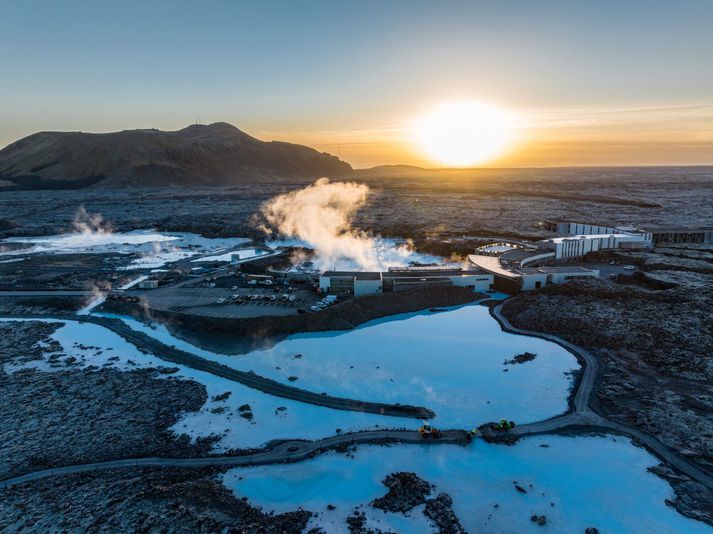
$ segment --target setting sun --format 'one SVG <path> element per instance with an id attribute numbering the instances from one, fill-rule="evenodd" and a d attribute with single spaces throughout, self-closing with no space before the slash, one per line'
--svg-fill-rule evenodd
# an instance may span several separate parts
<path id="1" fill-rule="evenodd" d="M 414 130 L 415 140 L 427 157 L 440 165 L 454 167 L 464 167 L 484 163 L 502 154 L 513 141 L 512 121 L 508 113 L 496 107 L 483 103 L 468 101 L 444 103 L 417 120 Z"/>

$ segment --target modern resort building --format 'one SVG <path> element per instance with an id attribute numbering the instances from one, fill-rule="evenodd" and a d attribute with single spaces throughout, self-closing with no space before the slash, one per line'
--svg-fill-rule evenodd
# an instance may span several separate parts
<path id="1" fill-rule="evenodd" d="M 495 288 L 510 293 L 541 288 L 548 284 L 561 284 L 576 278 L 598 277 L 600 272 L 579 266 L 565 265 L 544 265 L 550 263 L 562 262 L 582 257 L 591 252 L 628 248 L 648 248 L 652 246 L 653 233 L 631 227 L 619 227 L 567 221 L 544 221 L 543 228 L 561 235 L 530 244 L 514 243 L 497 243 L 481 247 L 474 254 L 469 256 L 469 261 L 475 266 L 495 276 Z"/>
<path id="2" fill-rule="evenodd" d="M 431 287 L 454 286 L 466 287 L 476 291 L 486 291 L 494 288 L 494 278 L 492 274 L 479 270 L 474 269 L 466 270 L 461 268 L 444 266 L 406 267 L 390 268 L 385 272 L 337 271 L 326 271 L 320 276 L 319 283 L 320 291 L 335 294 L 350 294 L 356 296 L 386 292 L 399 292 L 421 287 Z"/>

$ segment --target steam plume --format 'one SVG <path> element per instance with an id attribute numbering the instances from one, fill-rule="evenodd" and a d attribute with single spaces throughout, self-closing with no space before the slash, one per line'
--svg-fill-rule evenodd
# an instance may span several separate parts
<path id="1" fill-rule="evenodd" d="M 113 229 L 110 223 L 104 221 L 104 219 L 99 213 L 89 214 L 83 206 L 80 206 L 75 215 L 73 221 L 73 227 L 75 232 L 87 235 L 105 235 L 113 233 Z"/>
<path id="2" fill-rule="evenodd" d="M 369 186 L 352 182 L 331 182 L 326 178 L 322 178 L 305 188 L 280 195 L 262 205 L 262 213 L 268 222 L 284 236 L 299 239 L 315 250 L 315 265 L 320 268 L 383 270 L 389 266 L 406 264 L 414 254 L 410 246 L 395 246 L 393 242 L 374 237 L 352 226 L 352 220 L 357 211 L 366 204 L 369 193 Z"/>

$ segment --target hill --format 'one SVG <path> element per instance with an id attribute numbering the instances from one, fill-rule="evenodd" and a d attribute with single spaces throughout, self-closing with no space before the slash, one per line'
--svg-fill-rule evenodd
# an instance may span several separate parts
<path id="1" fill-rule="evenodd" d="M 155 129 L 142 129 L 100 134 L 77 132 L 40 132 L 21 139 L 0 150 L 0 190 L 75 189 L 90 187 L 224 186 L 249 181 L 255 182 L 285 179 L 351 175 L 353 168 L 336 157 L 305 146 L 276 141 L 268 142 L 259 140 L 226 123 L 216 123 L 208 125 L 193 125 L 177 131 L 163 131 Z"/>

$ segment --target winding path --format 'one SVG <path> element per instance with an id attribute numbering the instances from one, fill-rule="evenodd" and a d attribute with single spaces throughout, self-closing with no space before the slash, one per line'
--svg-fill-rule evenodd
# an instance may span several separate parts
<path id="1" fill-rule="evenodd" d="M 598 360 L 589 352 L 555 335 L 521 329 L 513 326 L 502 314 L 503 302 L 491 308 L 491 314 L 500 324 L 503 330 L 514 334 L 540 338 L 554 342 L 570 351 L 580 362 L 583 368 L 576 388 L 576 392 L 570 401 L 571 411 L 564 415 L 538 422 L 520 425 L 507 432 L 508 436 L 521 436 L 535 434 L 556 432 L 569 429 L 581 429 L 600 430 L 627 436 L 641 443 L 660 459 L 713 491 L 713 477 L 688 461 L 677 452 L 652 436 L 632 427 L 611 421 L 595 413 L 589 406 L 589 400 L 593 390 L 599 369 Z M 496 438 L 504 435 L 490 431 L 490 425 L 483 425 L 482 429 L 486 438 Z"/>
<path id="2" fill-rule="evenodd" d="M 14 485 L 48 478 L 53 476 L 129 467 L 148 467 L 155 466 L 192 468 L 212 466 L 250 466 L 301 461 L 316 454 L 342 446 L 349 446 L 359 444 L 391 442 L 410 443 L 450 444 L 463 445 L 468 444 L 468 434 L 461 430 L 452 430 L 444 432 L 439 440 L 425 441 L 416 431 L 400 430 L 380 430 L 341 434 L 314 441 L 281 441 L 263 451 L 243 456 L 214 456 L 194 458 L 169 458 L 157 457 L 120 459 L 102 462 L 66 466 L 36 471 L 0 481 L 0 490 Z"/>
<path id="3" fill-rule="evenodd" d="M 483 437 L 494 440 L 570 430 L 577 431 L 601 431 L 625 435 L 642 444 L 663 461 L 713 491 L 713 477 L 696 467 L 671 448 L 638 429 L 610 421 L 592 411 L 589 404 L 599 368 L 597 359 L 589 352 L 552 334 L 529 331 L 515 327 L 502 314 L 503 302 L 491 308 L 491 313 L 505 331 L 518 335 L 542 338 L 558 344 L 573 353 L 582 365 L 582 371 L 575 386 L 576 390 L 570 401 L 569 413 L 547 420 L 520 425 L 504 434 L 493 432 L 488 424 L 481 427 Z M 197 458 L 131 458 L 53 468 L 29 473 L 0 481 L 0 489 L 14 485 L 59 475 L 128 467 L 157 466 L 185 467 L 226 466 L 246 466 L 299 461 L 339 446 L 389 441 L 405 443 L 464 444 L 468 442 L 468 434 L 461 430 L 445 430 L 440 439 L 426 442 L 416 431 L 400 430 L 376 430 L 337 435 L 315 441 L 290 440 L 274 443 L 265 450 L 242 456 L 212 456 Z M 35 318 L 91 322 L 108 328 L 139 347 L 146 349 L 162 359 L 188 366 L 236 381 L 273 395 L 333 408 L 428 419 L 434 414 L 425 408 L 402 405 L 392 405 L 332 397 L 324 394 L 320 395 L 293 387 L 250 373 L 242 372 L 166 345 L 143 333 L 134 330 L 120 320 L 93 316 L 59 316 L 40 315 L 21 317 L 25 319 Z"/>

